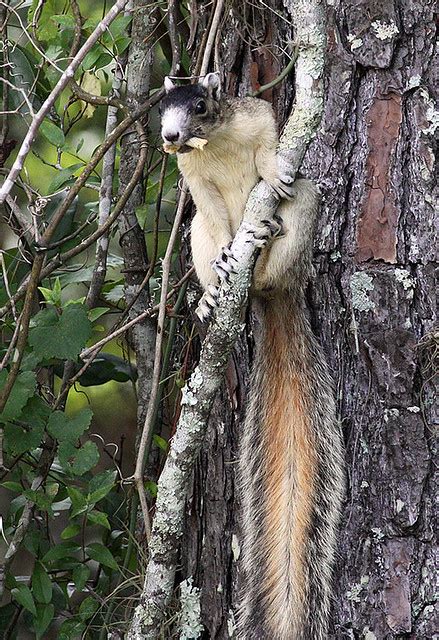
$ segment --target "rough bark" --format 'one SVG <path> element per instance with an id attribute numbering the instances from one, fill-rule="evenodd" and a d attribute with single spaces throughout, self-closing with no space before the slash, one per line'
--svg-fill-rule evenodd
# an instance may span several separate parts
<path id="1" fill-rule="evenodd" d="M 300 170 L 319 184 L 324 197 L 315 241 L 315 276 L 308 291 L 315 332 L 323 343 L 336 383 L 338 405 L 346 440 L 349 478 L 336 577 L 331 638 L 416 639 L 433 637 L 433 538 L 432 513 L 433 485 L 432 444 L 434 356 L 437 352 L 434 279 L 437 262 L 433 212 L 434 188 L 433 166 L 434 100 L 436 88 L 432 79 L 434 25 L 432 1 L 366 2 L 352 1 L 328 6 L 329 35 L 325 113 L 319 136 L 310 147 Z M 237 497 L 234 493 L 234 472 L 251 342 L 243 335 L 229 368 L 228 381 L 217 399 L 188 500 L 182 576 L 193 575 L 201 590 L 202 619 L 208 638 L 229 638 L 232 630 L 239 534 L 236 522 Z M 220 64 L 229 92 L 243 95 L 276 78 L 285 64 L 278 52 L 290 36 L 287 9 L 279 2 L 251 9 L 249 4 L 235 3 L 223 26 Z M 292 80 L 261 95 L 272 102 L 282 123 L 290 110 Z"/>

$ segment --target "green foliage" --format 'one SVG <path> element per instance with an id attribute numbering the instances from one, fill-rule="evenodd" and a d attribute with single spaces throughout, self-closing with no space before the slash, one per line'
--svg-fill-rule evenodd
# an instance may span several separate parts
<path id="1" fill-rule="evenodd" d="M 75 187 L 105 135 L 107 106 L 76 95 L 68 85 L 45 116 L 13 192 L 13 200 L 31 223 L 20 230 L 18 245 L 3 252 L 0 273 L 0 306 L 5 305 L 24 283 L 28 288 L 34 259 L 44 254 L 44 267 L 53 266 L 37 283 L 19 360 L 16 339 L 22 335 L 17 325 L 26 311 L 21 297 L 1 320 L 0 393 L 12 375 L 12 390 L 0 416 L 3 504 L 9 506 L 2 515 L 4 544 L 10 545 L 16 535 L 19 540 L 15 555 L 23 554 L 24 562 L 5 566 L 5 605 L 0 608 L 0 637 L 18 637 L 23 630 L 37 638 L 56 637 L 62 640 L 99 639 L 104 628 L 108 601 L 114 589 L 142 570 L 138 556 L 133 551 L 136 504 L 129 489 L 121 483 L 123 437 L 129 427 L 120 418 L 119 399 L 132 394 L 138 376 L 135 361 L 120 344 L 121 336 L 85 364 L 80 355 L 121 320 L 127 320 L 124 264 L 114 226 L 108 236 L 109 250 L 106 262 L 105 281 L 94 300 L 88 298 L 90 284 L 94 278 L 96 242 L 87 244 L 88 238 L 97 230 L 103 162 L 96 163 L 81 190 Z M 77 51 L 108 10 L 106 3 L 78 3 L 82 18 L 78 24 L 71 3 L 60 0 L 31 0 L 6 12 L 8 77 L 7 107 L 10 138 L 20 141 L 27 131 L 34 113 L 44 104 L 72 56 L 74 41 Z M 152 303 L 159 294 L 162 258 L 166 250 L 178 174 L 175 158 L 168 157 L 163 181 L 160 185 L 162 158 L 154 131 L 156 113 L 147 114 L 153 133 L 148 132 L 148 159 L 141 179 L 146 188 L 142 204 L 135 210 L 149 259 L 157 247 L 156 266 L 148 286 Z M 120 65 L 130 43 L 131 16 L 120 14 L 86 55 L 73 79 L 82 90 L 97 97 L 110 96 L 116 64 Z M 96 415 L 93 396 L 101 392 L 118 428 L 108 442 L 99 428 L 108 416 Z M 157 46 L 157 82 L 151 86 L 151 94 L 160 87 L 162 74 L 169 72 L 168 47 L 161 34 Z M 168 450 L 169 425 L 163 436 L 155 433 L 153 442 L 163 459 Z M 118 170 L 122 144 L 117 140 L 112 205 L 119 196 Z M 58 221 L 47 247 L 39 242 L 53 221 Z M 170 382 L 169 407 L 176 399 L 173 371 L 166 377 Z M 149 496 L 155 498 L 158 486 L 154 480 L 144 482 Z M 122 591 L 129 607 L 134 589 L 125 586 Z M 2 157 L 5 170 L 11 165 L 19 143 L 9 157 Z M 114 389 L 125 383 L 123 394 L 116 395 Z M 163 196 L 160 209 L 156 203 L 161 190 Z M 118 113 L 118 122 L 125 116 L 125 109 Z M 8 628 L 17 619 L 17 631 Z M 72 188 L 75 195 L 65 207 Z M 155 10 L 164 11 L 159 2 Z"/>
<path id="2" fill-rule="evenodd" d="M 42 310 L 34 317 L 34 324 L 29 333 L 29 342 L 35 353 L 41 360 L 46 358 L 73 359 L 77 357 L 91 335 L 91 323 L 87 316 L 87 309 L 81 304 L 72 304 L 63 309 L 61 313 L 52 308 Z"/>

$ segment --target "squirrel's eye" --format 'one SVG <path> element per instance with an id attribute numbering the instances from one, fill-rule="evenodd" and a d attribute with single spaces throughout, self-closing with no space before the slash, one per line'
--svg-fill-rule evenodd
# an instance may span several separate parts
<path id="1" fill-rule="evenodd" d="M 207 109 L 206 104 L 204 101 L 205 100 L 201 100 L 196 104 L 195 109 L 195 113 L 201 115 L 206 113 Z"/>

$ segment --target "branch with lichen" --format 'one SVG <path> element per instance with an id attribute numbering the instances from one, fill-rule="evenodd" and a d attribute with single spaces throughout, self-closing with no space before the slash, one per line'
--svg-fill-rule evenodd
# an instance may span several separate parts
<path id="1" fill-rule="evenodd" d="M 150 544 L 150 556 L 140 601 L 135 610 L 128 634 L 128 640 L 154 640 L 160 636 L 160 629 L 174 586 L 179 544 L 182 534 L 186 494 L 194 464 L 203 442 L 212 405 L 221 384 L 231 352 L 242 326 L 241 313 L 246 300 L 257 252 L 256 244 L 248 241 L 253 230 L 262 225 L 262 220 L 272 218 L 279 203 L 270 187 L 261 181 L 252 191 L 247 204 L 243 221 L 233 241 L 231 251 L 238 260 L 237 272 L 232 276 L 229 283 L 222 286 L 219 296 L 218 307 L 203 344 L 199 363 L 183 392 L 181 415 L 158 486 L 158 494 Z M 296 174 L 309 143 L 317 131 L 323 110 L 323 72 L 326 41 L 323 3 L 318 0 L 298 0 L 290 9 L 293 20 L 296 47 L 298 52 L 296 71 L 296 101 L 281 138 L 279 149 L 283 159 Z"/>

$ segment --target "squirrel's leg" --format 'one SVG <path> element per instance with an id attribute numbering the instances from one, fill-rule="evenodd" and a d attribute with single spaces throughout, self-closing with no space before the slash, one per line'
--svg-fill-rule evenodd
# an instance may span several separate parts
<path id="1" fill-rule="evenodd" d="M 287 289 L 294 288 L 295 282 L 294 272 L 308 270 L 311 262 L 313 229 L 319 203 L 319 193 L 313 182 L 303 179 L 294 181 L 294 187 L 296 194 L 292 200 L 281 201 L 277 213 L 282 222 L 282 236 L 273 240 L 268 247 L 263 250 L 256 263 L 254 272 L 253 285 L 255 290 Z M 304 282 L 303 273 L 301 273 L 300 281 Z"/>
<path id="2" fill-rule="evenodd" d="M 221 242 L 227 245 L 230 240 L 226 235 L 217 241 L 212 237 L 208 222 L 202 214 L 197 213 L 192 220 L 191 231 L 191 244 L 193 263 L 199 280 L 204 290 L 204 294 L 200 300 L 196 313 L 203 322 L 209 316 L 211 311 L 216 305 L 216 298 L 218 294 L 218 288 L 219 280 L 217 275 L 212 267 L 212 263 L 217 257 L 224 245 Z"/>

